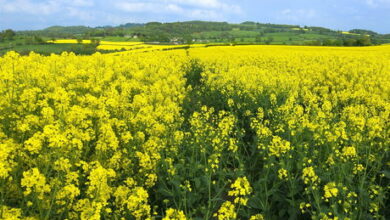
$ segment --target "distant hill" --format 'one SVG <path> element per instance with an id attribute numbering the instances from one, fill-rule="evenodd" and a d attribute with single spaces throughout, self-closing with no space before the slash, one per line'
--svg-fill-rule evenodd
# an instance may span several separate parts
<path id="1" fill-rule="evenodd" d="M 370 30 L 358 29 L 353 29 L 348 32 L 353 33 L 360 34 L 371 35 L 378 35 L 378 33 Z"/>
<path id="2" fill-rule="evenodd" d="M 95 28 L 88 27 L 84 26 L 52 26 L 41 30 L 27 31 L 19 31 L 16 33 L 23 35 L 36 35 L 40 36 L 57 38 L 62 37 L 71 37 L 77 35 L 82 35 L 86 33 L 95 29 Z"/>
<path id="3" fill-rule="evenodd" d="M 34 31 L 22 31 L 16 32 L 20 35 L 37 35 L 41 37 L 56 38 L 98 38 L 103 39 L 109 37 L 117 39 L 127 40 L 136 38 L 142 41 L 149 42 L 176 43 L 227 43 L 250 44 L 276 44 L 299 45 L 321 45 L 344 46 L 362 46 L 376 44 L 390 43 L 390 39 L 389 35 L 382 35 L 370 30 L 354 29 L 347 31 L 334 30 L 324 27 L 278 24 L 262 23 L 250 21 L 246 21 L 239 24 L 233 24 L 226 22 L 218 22 L 198 21 L 193 21 L 164 23 L 160 22 L 150 22 L 145 24 L 135 23 L 128 23 L 116 26 L 102 26 L 98 27 L 74 26 L 53 26 L 42 30 Z"/>
<path id="4" fill-rule="evenodd" d="M 48 43 L 49 40 L 62 39 L 90 39 L 94 42 L 107 41 L 114 41 L 119 42 L 123 41 L 144 42 L 147 44 L 202 44 L 207 46 L 220 45 L 301 45 L 324 46 L 367 46 L 385 44 L 390 44 L 390 34 L 380 34 L 370 30 L 360 29 L 353 29 L 348 31 L 334 30 L 324 27 L 281 24 L 262 23 L 250 21 L 246 21 L 238 24 L 234 24 L 226 22 L 218 22 L 198 21 L 193 21 L 164 23 L 160 22 L 149 22 L 144 24 L 134 23 L 128 23 L 116 26 L 101 26 L 97 27 L 77 26 L 52 26 L 41 30 L 29 31 L 19 31 L 15 32 L 11 30 L 0 31 L 0 56 L 8 51 L 13 50 L 23 54 L 27 54 L 31 51 L 47 55 L 54 53 L 60 54 L 65 51 L 69 51 L 79 54 L 91 54 L 98 51 L 98 43 L 91 43 L 90 45 L 73 43 L 65 44 L 58 44 Z"/>
<path id="5" fill-rule="evenodd" d="M 59 33 L 76 34 L 83 34 L 93 29 L 93 28 L 88 27 L 84 26 L 53 26 L 42 30 L 43 32 L 54 33 Z"/>
<path id="6" fill-rule="evenodd" d="M 121 28 L 125 28 L 138 27 L 144 26 L 144 24 L 138 23 L 127 23 L 125 24 L 120 25 L 117 27 Z"/>

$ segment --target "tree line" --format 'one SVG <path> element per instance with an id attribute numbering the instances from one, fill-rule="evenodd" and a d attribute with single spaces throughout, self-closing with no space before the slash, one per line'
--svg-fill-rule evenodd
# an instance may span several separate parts
<path id="1" fill-rule="evenodd" d="M 14 31 L 11 29 L 7 29 L 1 32 L 0 33 L 0 42 L 13 40 L 16 34 L 15 31 Z"/>

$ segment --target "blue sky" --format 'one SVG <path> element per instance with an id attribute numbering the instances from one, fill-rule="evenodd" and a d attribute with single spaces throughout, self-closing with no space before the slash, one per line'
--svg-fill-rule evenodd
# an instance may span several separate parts
<path id="1" fill-rule="evenodd" d="M 0 0 L 0 29 L 12 28 L 18 30 L 39 29 L 54 25 L 84 25 L 91 26 L 116 25 L 130 22 L 141 23 L 152 21 L 159 21 L 166 22 L 196 20 L 225 21 L 236 23 L 247 21 L 255 21 L 265 23 L 290 24 L 327 27 L 338 30 L 348 30 L 354 28 L 370 29 L 382 33 L 390 33 L 390 0 L 235 0 L 117 0 Z"/>

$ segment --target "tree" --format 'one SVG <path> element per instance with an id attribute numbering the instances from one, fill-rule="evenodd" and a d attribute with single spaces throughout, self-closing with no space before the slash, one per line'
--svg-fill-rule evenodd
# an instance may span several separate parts
<path id="1" fill-rule="evenodd" d="M 346 46 L 355 46 L 356 44 L 356 40 L 354 39 L 347 38 L 349 39 L 343 39 L 343 45 Z"/>
<path id="2" fill-rule="evenodd" d="M 241 24 L 246 25 L 256 25 L 256 23 L 251 21 L 244 21 L 246 22 L 242 22 Z"/>
<path id="3" fill-rule="evenodd" d="M 36 45 L 43 44 L 47 43 L 40 37 L 35 35 L 34 36 L 30 36 L 25 38 L 24 40 L 24 44 L 27 45 Z"/>
<path id="4" fill-rule="evenodd" d="M 262 39 L 261 36 L 256 36 L 255 41 L 257 43 L 261 43 Z"/>
<path id="5" fill-rule="evenodd" d="M 189 45 L 193 43 L 193 37 L 190 35 L 186 35 L 183 37 L 184 43 L 185 43 Z"/>
<path id="6" fill-rule="evenodd" d="M 91 39 L 91 44 L 93 44 L 97 46 L 99 46 L 100 42 L 100 39 L 93 39 L 95 38 Z"/>
<path id="7" fill-rule="evenodd" d="M 360 29 L 351 29 L 353 30 L 349 30 L 348 32 L 353 33 L 364 35 L 378 35 L 378 33 L 370 30 Z"/>
<path id="8" fill-rule="evenodd" d="M 33 39 L 36 44 L 45 44 L 45 42 L 42 38 L 38 36 L 34 36 Z"/>
<path id="9" fill-rule="evenodd" d="M 335 39 L 337 40 L 334 40 L 333 44 L 335 45 L 333 46 L 343 46 L 343 41 L 339 39 Z"/>
<path id="10" fill-rule="evenodd" d="M 268 37 L 266 41 L 264 42 L 268 45 L 271 44 L 273 42 L 274 38 L 272 37 Z"/>
<path id="11" fill-rule="evenodd" d="M 325 39 L 322 43 L 323 46 L 330 46 L 334 45 L 333 41 L 330 39 Z"/>
<path id="12" fill-rule="evenodd" d="M 359 46 L 369 46 L 371 45 L 371 41 L 370 37 L 366 36 L 363 37 L 356 40 L 356 45 Z"/>
<path id="13" fill-rule="evenodd" d="M 149 27 L 147 28 L 152 27 L 158 27 L 164 24 L 160 23 L 161 22 L 149 22 L 145 24 L 145 27 Z"/>
<path id="14" fill-rule="evenodd" d="M 5 40 L 13 40 L 13 39 L 16 34 L 12 29 L 8 29 L 2 32 L 2 38 Z"/>
<path id="15" fill-rule="evenodd" d="M 232 44 L 236 44 L 236 40 L 234 36 L 229 36 L 228 41 L 228 42 Z"/>

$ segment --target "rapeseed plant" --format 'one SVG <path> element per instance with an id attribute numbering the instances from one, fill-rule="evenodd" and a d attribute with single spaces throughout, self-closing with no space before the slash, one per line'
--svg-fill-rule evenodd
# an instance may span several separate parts
<path id="1" fill-rule="evenodd" d="M 153 52 L 167 47 L 159 47 L 138 49 L 149 53 L 122 52 L 102 55 L 80 56 L 70 53 L 45 57 L 34 53 L 24 57 L 12 51 L 0 58 L 0 178 L 0 219 L 253 219 L 385 219 L 390 215 L 386 206 L 388 201 L 390 128 L 390 46 L 359 48 L 296 47 L 286 46 L 234 46 Z M 105 48 L 118 48 L 121 44 L 111 44 Z M 130 48 L 139 46 L 134 43 L 125 46 Z"/>

